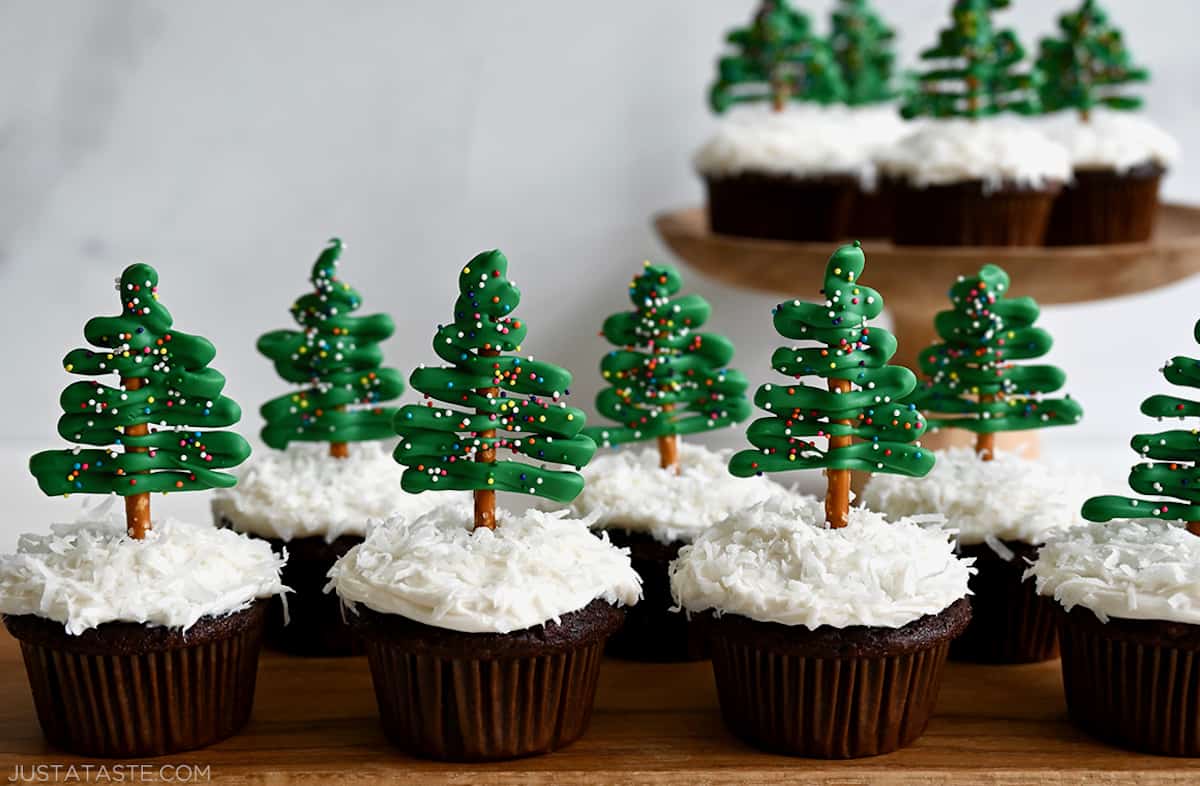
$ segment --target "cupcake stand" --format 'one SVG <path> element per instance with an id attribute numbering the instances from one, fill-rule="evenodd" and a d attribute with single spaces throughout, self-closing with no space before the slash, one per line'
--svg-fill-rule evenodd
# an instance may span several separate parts
<path id="1" fill-rule="evenodd" d="M 340 783 L 602 784 L 793 783 L 848 784 L 1191 784 L 1200 783 L 1200 762 L 1135 754 L 1094 741 L 1068 723 L 1058 663 L 998 667 L 950 663 L 936 712 L 926 734 L 911 747 L 883 757 L 842 762 L 794 759 L 759 752 L 732 736 L 721 723 L 710 665 L 706 662 L 672 665 L 604 661 L 591 729 L 579 742 L 551 755 L 485 765 L 455 765 L 412 759 L 388 744 L 378 724 L 376 703 L 365 658 L 299 658 L 264 652 L 252 720 L 243 733 L 205 750 L 137 762 L 87 760 L 53 750 L 41 736 L 16 642 L 0 627 L 0 777 L 13 782 Z M 912 362 L 912 348 L 931 343 L 931 315 L 942 307 L 941 288 L 926 286 L 991 260 L 1004 265 L 1021 285 L 1018 291 L 1048 303 L 1083 302 L 1155 288 L 1200 272 L 1200 208 L 1166 207 L 1157 236 L 1150 244 L 1099 249 L 898 249 L 884 242 L 870 242 L 872 285 L 887 293 L 902 345 L 900 361 Z M 702 209 L 659 215 L 656 226 L 669 247 L 699 270 L 733 285 L 791 295 L 797 280 L 810 279 L 821 271 L 832 246 L 753 241 L 711 235 Z"/>
<path id="2" fill-rule="evenodd" d="M 871 287 L 887 294 L 887 304 L 900 345 L 894 363 L 916 368 L 916 352 L 938 340 L 933 328 L 933 315 L 946 308 L 945 290 L 958 276 L 989 263 L 999 264 L 1013 276 L 1013 296 L 1031 296 L 1044 305 L 1091 302 L 1160 288 L 1200 272 L 1200 207 L 1163 205 L 1155 235 L 1148 243 L 1104 246 L 1049 247 L 930 247 L 896 246 L 885 240 L 863 240 L 870 262 Z M 660 213 L 654 223 L 663 241 L 677 256 L 702 273 L 733 286 L 793 297 L 804 292 L 795 282 L 818 278 L 836 242 L 798 243 L 743 238 L 711 233 L 703 207 Z M 1037 454 L 1037 431 L 997 434 L 999 448 L 1022 448 L 1030 457 Z M 937 449 L 953 444 L 968 444 L 974 438 L 962 431 L 928 434 L 923 442 Z"/>

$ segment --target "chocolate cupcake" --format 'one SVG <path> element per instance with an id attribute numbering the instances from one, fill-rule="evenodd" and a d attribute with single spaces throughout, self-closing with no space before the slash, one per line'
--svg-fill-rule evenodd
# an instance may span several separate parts
<path id="1" fill-rule="evenodd" d="M 363 544 L 354 547 L 331 569 L 329 586 L 347 605 L 352 624 L 365 643 L 384 731 L 394 744 L 417 756 L 456 761 L 487 761 L 544 753 L 568 745 L 584 733 L 590 717 L 605 640 L 620 627 L 624 613 L 616 606 L 636 603 L 640 585 L 624 551 L 591 534 L 584 522 L 567 518 L 565 511 L 499 515 L 495 530 L 472 530 L 473 511 L 469 505 L 447 505 L 414 519 L 395 519 L 373 528 Z"/>
<path id="2" fill-rule="evenodd" d="M 732 731 L 757 746 L 778 753 L 821 758 L 846 758 L 876 755 L 905 746 L 921 735 L 933 711 L 951 641 L 965 629 L 971 613 L 965 599 L 971 561 L 956 558 L 946 532 L 905 519 L 890 524 L 880 515 L 852 507 L 847 527 L 827 529 L 823 504 L 812 497 L 780 496 L 725 520 L 682 549 L 671 569 L 672 588 L 679 605 L 689 613 L 710 615 L 712 656 L 723 718 Z"/>
<path id="3" fill-rule="evenodd" d="M 283 561 L 264 542 L 207 526 L 167 520 L 156 522 L 143 541 L 129 538 L 121 521 L 56 526 L 50 536 L 23 535 L 16 553 L 0 557 L 0 609 L 9 632 L 20 642 L 39 721 L 50 744 L 81 755 L 120 758 L 154 756 L 201 748 L 230 736 L 245 726 L 251 711 L 267 601 L 285 591 L 279 577 Z"/>
<path id="4" fill-rule="evenodd" d="M 1072 245 L 1146 242 L 1152 235 L 1158 214 L 1160 182 L 1179 155 L 1179 143 L 1146 118 L 1125 113 L 1093 113 L 1086 122 L 1073 112 L 1054 117 L 1045 127 L 1047 134 L 1068 149 L 1074 176 L 1055 200 L 1046 239 L 1047 245 Z"/>
<path id="5" fill-rule="evenodd" d="M 741 110 L 724 119 L 717 132 L 695 156 L 694 165 L 706 184 L 711 229 L 714 233 L 793 241 L 843 240 L 863 231 L 874 237 L 888 228 L 887 202 L 878 199 L 875 155 L 904 134 L 904 122 L 893 112 L 870 108 L 805 106 L 780 112 Z"/>
<path id="6" fill-rule="evenodd" d="M 973 559 L 976 570 L 970 581 L 972 616 L 970 626 L 951 646 L 951 659 L 990 663 L 1029 663 L 1058 657 L 1054 605 L 1049 599 L 1039 596 L 1032 583 L 1023 578 L 1045 538 L 1083 523 L 1078 506 L 1099 487 L 1097 479 L 1087 473 L 998 451 L 992 461 L 983 461 L 971 448 L 952 448 L 938 452 L 938 460 L 928 477 L 917 479 L 881 475 L 872 477 L 863 489 L 864 505 L 892 519 L 940 513 L 956 531 L 959 554 Z"/>
<path id="7" fill-rule="evenodd" d="M 1036 578 L 1038 592 L 1056 604 L 1066 702 L 1072 721 L 1092 735 L 1118 745 L 1145 752 L 1177 756 L 1200 757 L 1200 539 L 1178 522 L 1132 520 L 1110 524 L 1093 524 L 1058 534 L 1048 541 L 1028 575 Z"/>
<path id="8" fill-rule="evenodd" d="M 351 445 L 345 458 L 330 457 L 328 445 L 290 445 L 286 450 L 262 452 L 243 468 L 236 488 L 215 493 L 212 506 L 215 523 L 265 539 L 278 554 L 288 554 L 282 580 L 290 589 L 286 611 L 280 598 L 272 600 L 267 613 L 266 643 L 275 649 L 301 656 L 344 656 L 364 654 L 364 650 L 343 617 L 339 601 L 323 592 L 329 570 L 350 548 L 362 542 L 368 523 L 399 515 L 414 518 L 446 498 L 407 494 L 400 489 L 403 468 L 396 464 L 382 442 L 362 442 Z"/>
<path id="9" fill-rule="evenodd" d="M 658 663 L 707 659 L 708 647 L 701 626 L 691 624 L 686 616 L 674 611 L 668 576 L 668 564 L 697 536 L 732 513 L 751 508 L 782 488 L 765 478 L 737 479 L 727 471 L 728 452 L 715 452 L 701 446 L 683 442 L 678 452 L 678 470 L 661 468 L 657 450 L 626 450 L 601 456 L 584 469 L 585 487 L 571 508 L 577 515 L 590 521 L 595 531 L 606 533 L 615 546 L 629 548 L 633 566 L 642 579 L 643 599 L 627 611 L 625 625 L 611 638 L 607 652 L 615 657 Z"/>
<path id="10" fill-rule="evenodd" d="M 1043 243 L 1054 200 L 1072 174 L 1066 149 L 1037 129 L 1019 122 L 1000 120 L 932 119 L 879 157 L 878 164 L 885 188 L 891 192 L 894 211 L 893 241 L 902 245 L 955 246 L 1035 246 Z"/>

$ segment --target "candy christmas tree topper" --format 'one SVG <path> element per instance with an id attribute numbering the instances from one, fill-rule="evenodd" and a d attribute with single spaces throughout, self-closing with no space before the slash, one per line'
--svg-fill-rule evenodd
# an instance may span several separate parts
<path id="1" fill-rule="evenodd" d="M 846 88 L 845 100 L 848 105 L 867 105 L 889 101 L 895 96 L 892 85 L 895 56 L 893 50 L 895 33 L 880 17 L 869 0 L 839 0 L 832 14 L 832 33 L 830 42 Z"/>
<path id="2" fill-rule="evenodd" d="M 581 467 L 591 460 L 597 445 L 582 433 L 587 421 L 583 412 L 564 403 L 572 379 L 568 371 L 552 364 L 512 354 L 520 351 L 527 325 L 513 314 L 520 301 L 520 292 L 507 277 L 507 260 L 499 250 L 478 254 L 461 271 L 453 321 L 438 327 L 434 341 L 435 352 L 450 366 L 437 368 L 420 367 L 409 377 L 412 386 L 427 396 L 425 405 L 407 405 L 396 414 L 394 426 L 401 438 L 394 455 L 406 467 L 401 484 L 410 494 L 431 490 L 469 490 L 475 492 L 475 527 L 495 527 L 495 491 L 505 491 L 539 496 L 566 503 L 578 496 L 584 482 L 578 473 L 496 457 L 500 449 L 541 462 Z M 452 406 L 437 407 L 435 400 Z"/>
<path id="3" fill-rule="evenodd" d="M 379 344 L 394 333 L 393 321 L 387 315 L 352 316 L 362 303 L 359 293 L 337 276 L 337 266 L 344 244 L 334 237 L 313 265 L 311 279 L 314 289 L 297 300 L 290 309 L 301 330 L 275 330 L 260 337 L 258 351 L 273 361 L 277 373 L 286 381 L 304 386 L 300 390 L 275 398 L 262 406 L 261 411 L 266 423 L 260 435 L 268 446 L 281 450 L 293 441 L 329 442 L 332 457 L 348 456 L 348 443 L 389 438 L 393 435 L 391 422 L 396 409 L 381 405 L 404 393 L 403 377 L 394 369 L 382 367 L 383 359 Z"/>
<path id="4" fill-rule="evenodd" d="M 238 433 L 212 430 L 230 426 L 240 420 L 240 407 L 222 394 L 226 379 L 209 366 L 216 354 L 213 345 L 203 338 L 172 329 L 172 315 L 158 302 L 158 273 L 150 266 L 138 263 L 126 268 L 118 283 L 122 313 L 112 317 L 96 317 L 85 323 L 84 336 L 97 349 L 75 349 L 66 355 L 63 366 L 70 373 L 94 377 L 117 375 L 121 383 L 116 388 L 94 380 L 71 383 L 59 397 L 64 413 L 58 423 L 58 433 L 69 442 L 97 447 L 46 451 L 33 455 L 30 469 L 45 494 L 115 494 L 125 497 L 129 535 L 140 540 L 151 527 L 149 493 L 233 487 L 237 479 L 221 470 L 237 466 L 249 456 L 250 447 Z"/>
<path id="5" fill-rule="evenodd" d="M 1134 64 L 1125 46 L 1122 32 L 1111 24 L 1105 11 L 1093 0 L 1086 0 L 1076 11 L 1062 15 L 1059 19 L 1060 38 L 1049 37 L 1042 39 L 1037 67 L 1041 75 L 1040 97 L 1045 109 L 1051 111 L 1074 108 L 1086 122 L 1094 108 L 1102 106 L 1118 110 L 1133 110 L 1143 105 L 1140 98 L 1126 93 L 1121 89 L 1132 83 L 1149 81 L 1149 72 Z"/>
<path id="6" fill-rule="evenodd" d="M 1090 499 L 1083 506 L 1082 515 L 1091 521 L 1104 522 L 1116 519 L 1159 519 L 1185 522 L 1191 534 L 1200 535 L 1200 447 L 1200 432 L 1192 428 L 1137 435 L 1132 439 L 1131 448 L 1147 462 L 1133 466 L 1129 478 L 1129 486 L 1137 494 L 1172 498 L 1179 501 L 1149 500 L 1116 496 L 1101 496 Z M 1143 401 L 1140 412 L 1154 418 L 1192 418 L 1200 416 L 1200 403 L 1172 395 L 1153 395 Z M 1200 360 L 1176 355 L 1161 369 L 1165 379 L 1173 385 L 1189 388 L 1200 388 Z M 1194 339 L 1200 343 L 1200 321 L 1194 327 Z"/>
<path id="7" fill-rule="evenodd" d="M 744 394 L 748 383 L 742 373 L 726 367 L 735 352 L 731 341 L 720 335 L 698 332 L 710 316 L 710 305 L 695 293 L 675 298 L 683 283 L 675 267 L 645 263 L 644 268 L 630 283 L 629 296 L 635 310 L 613 314 L 605 320 L 601 334 L 617 348 L 604 356 L 600 370 L 609 387 L 598 393 L 596 405 L 601 414 L 622 425 L 616 426 L 589 426 L 584 432 L 601 446 L 658 438 L 663 468 L 677 468 L 677 436 L 727 427 L 746 418 L 750 410 Z"/>
<path id="8" fill-rule="evenodd" d="M 735 453 L 730 464 L 731 473 L 745 477 L 759 473 L 821 468 L 827 470 L 827 522 L 835 528 L 847 525 L 851 470 L 923 476 L 933 467 L 934 455 L 916 443 L 927 426 L 916 406 L 901 403 L 916 387 L 916 377 L 906 368 L 888 365 L 898 345 L 891 333 L 868 323 L 884 310 L 881 294 L 859 282 L 866 260 L 858 242 L 838 249 L 826 265 L 822 304 L 796 300 L 780 304 L 774 311 L 774 325 L 780 336 L 804 343 L 798 347 L 782 347 L 773 352 L 772 367 L 797 381 L 780 385 L 765 384 L 756 391 L 755 405 L 771 414 L 750 424 L 746 435 L 756 449 Z M 799 381 L 812 376 L 827 380 L 828 390 Z M 823 450 L 817 439 L 827 443 Z"/>
<path id="9" fill-rule="evenodd" d="M 736 52 L 718 59 L 718 76 L 710 91 L 710 103 L 715 112 L 722 113 L 735 104 L 771 101 L 774 111 L 782 111 L 789 101 L 810 101 L 825 104 L 837 103 L 845 98 L 846 90 L 829 44 L 811 31 L 811 22 L 805 14 L 791 7 L 789 0 L 763 0 L 749 27 L 730 31 L 726 39 Z"/>
<path id="10" fill-rule="evenodd" d="M 1015 34 L 1009 30 L 996 30 L 993 25 L 992 12 L 1009 6 L 1009 0 L 955 0 L 950 27 L 940 31 L 937 44 L 921 53 L 921 59 L 934 63 L 929 70 L 914 75 L 916 83 L 906 97 L 901 112 L 907 119 L 918 116 L 979 118 L 1007 111 L 1030 115 L 1039 111 L 1036 89 L 1036 73 L 1021 73 L 1016 70 L 1025 53 Z"/>
<path id="11" fill-rule="evenodd" d="M 1047 332 L 1033 325 L 1039 314 L 1038 304 L 1029 297 L 1009 298 L 1010 277 L 998 266 L 986 265 L 973 277 L 960 277 L 948 293 L 953 309 L 937 313 L 934 326 L 942 341 L 923 350 L 919 357 L 920 368 L 929 381 L 909 399 L 927 414 L 933 426 L 962 428 L 978 434 L 976 450 L 985 461 L 994 457 L 994 433 L 1075 424 L 1082 416 L 1082 409 L 1073 398 L 1045 398 L 1063 387 L 1067 375 L 1053 365 L 1017 365 L 1012 362 L 1040 358 L 1050 350 L 1053 341 Z"/>

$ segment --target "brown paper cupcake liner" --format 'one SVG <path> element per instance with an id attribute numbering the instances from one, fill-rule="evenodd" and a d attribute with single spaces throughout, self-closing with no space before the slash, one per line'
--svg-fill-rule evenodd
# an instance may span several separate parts
<path id="1" fill-rule="evenodd" d="M 260 600 L 246 610 L 221 618 L 204 617 L 186 632 L 129 623 L 107 623 L 77 636 L 67 634 L 62 624 L 32 615 L 7 616 L 3 619 L 11 634 L 19 640 L 39 721 L 50 744 L 75 754 L 111 758 L 141 758 L 198 749 L 232 736 L 247 723 L 252 709 L 259 653 L 267 603 Z"/>
<path id="2" fill-rule="evenodd" d="M 510 759 L 552 751 L 572 743 L 585 732 L 591 717 L 605 639 L 621 624 L 622 612 L 599 599 L 583 609 L 563 616 L 559 622 L 506 634 L 472 634 L 431 627 L 398 616 L 381 614 L 360 608 L 354 623 L 364 639 L 384 733 L 394 745 L 417 756 L 450 761 L 482 761 Z"/>
<path id="3" fill-rule="evenodd" d="M 1004 185 L 992 190 L 986 189 L 982 180 L 918 188 L 898 179 L 889 179 L 884 186 L 892 195 L 894 214 L 893 241 L 898 245 L 953 246 L 1039 246 L 1043 244 L 1054 199 L 1061 189 L 1061 184 L 1051 184 L 1041 189 Z"/>
<path id="4" fill-rule="evenodd" d="M 1200 757 L 1200 626 L 1156 621 L 1112 619 L 1107 623 L 1100 622 L 1091 611 L 1077 606 L 1069 612 L 1057 610 L 1064 685 L 1068 709 L 1074 723 L 1098 739 L 1142 752 L 1185 757 Z"/>
<path id="5" fill-rule="evenodd" d="M 710 223 L 713 233 L 756 238 L 795 241 L 834 241 L 847 239 L 859 181 L 852 176 L 830 176 L 818 178 L 800 178 L 762 173 L 744 173 L 736 176 L 716 178 L 706 177 Z"/>
<path id="6" fill-rule="evenodd" d="M 1046 245 L 1083 245 L 1145 242 L 1152 236 L 1159 207 L 1159 188 L 1165 169 L 1150 162 L 1120 174 L 1112 170 L 1076 170 L 1073 182 L 1065 187 L 1055 200 L 1046 236 Z"/>
<path id="7" fill-rule="evenodd" d="M 1058 657 L 1055 601 L 1037 594 L 1035 582 L 1021 580 L 1029 562 L 1036 557 L 1038 547 L 1014 541 L 1002 541 L 1015 555 L 1011 561 L 1003 560 L 987 543 L 960 547 L 961 556 L 975 558 L 976 573 L 970 580 L 972 618 L 966 631 L 951 644 L 950 655 L 952 660 L 981 663 L 1010 664 L 1042 662 Z"/>
<path id="8" fill-rule="evenodd" d="M 271 649 L 299 656 L 323 657 L 358 656 L 365 654 L 365 649 L 350 626 L 344 620 L 340 601 L 335 593 L 323 593 L 328 582 L 327 573 L 334 563 L 354 546 L 363 542 L 362 536 L 344 535 L 329 543 L 321 536 L 298 538 L 288 541 L 264 537 L 276 553 L 287 551 L 288 559 L 281 572 L 281 581 L 292 590 L 287 595 L 287 614 L 285 619 L 284 601 L 278 596 L 272 598 L 268 610 L 264 644 Z M 218 526 L 241 531 L 228 517 L 219 517 Z"/>
<path id="9" fill-rule="evenodd" d="M 809 629 L 754 621 L 729 614 L 712 620 L 712 658 L 722 715 L 729 729 L 756 747 L 783 754 L 826 759 L 856 758 L 887 753 L 910 744 L 923 733 L 934 710 L 951 639 L 962 631 L 970 617 L 969 605 L 964 598 L 937 615 L 926 616 L 898 629 L 865 627 Z"/>
<path id="10" fill-rule="evenodd" d="M 846 238 L 851 239 L 865 240 L 872 239 L 888 239 L 892 237 L 894 225 L 893 194 L 880 186 L 872 190 L 868 190 L 860 186 L 855 189 L 853 205 L 846 231 Z"/>
<path id="11" fill-rule="evenodd" d="M 611 541 L 616 546 L 630 548 L 632 566 L 642 579 L 643 598 L 626 612 L 624 625 L 609 639 L 605 652 L 610 656 L 634 661 L 663 663 L 695 661 L 709 659 L 709 649 L 702 619 L 689 620 L 686 614 L 669 610 L 674 606 L 667 568 L 685 543 L 681 541 L 663 544 L 648 534 L 617 529 L 607 530 Z"/>

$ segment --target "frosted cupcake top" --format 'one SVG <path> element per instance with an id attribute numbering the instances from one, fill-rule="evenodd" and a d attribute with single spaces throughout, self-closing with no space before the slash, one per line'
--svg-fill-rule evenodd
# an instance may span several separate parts
<path id="1" fill-rule="evenodd" d="M 740 479 L 728 473 L 728 451 L 716 452 L 684 441 L 679 448 L 680 473 L 660 468 L 658 452 L 654 449 L 616 451 L 594 459 L 582 472 L 586 482 L 584 489 L 574 502 L 573 509 L 578 515 L 593 517 L 594 527 L 646 533 L 663 543 L 690 539 L 732 513 L 754 506 L 782 488 L 764 477 Z"/>
<path id="2" fill-rule="evenodd" d="M 876 153 L 899 139 L 911 128 L 892 107 L 851 108 L 839 106 L 825 107 L 813 105 L 792 107 L 780 113 L 761 107 L 739 109 L 723 118 L 716 133 L 694 156 L 694 166 L 703 175 L 720 177 L 752 172 L 795 176 L 852 175 L 868 186 L 874 181 Z"/>
<path id="3" fill-rule="evenodd" d="M 1011 185 L 1040 188 L 1050 182 L 1067 182 L 1072 174 L 1071 160 L 1066 148 L 1029 123 L 1002 118 L 973 121 L 959 119 L 928 121 L 877 157 L 881 174 L 905 179 L 916 188 L 980 180 L 989 188 Z"/>
<path id="4" fill-rule="evenodd" d="M 1110 169 L 1123 173 L 1136 166 L 1150 164 L 1168 168 L 1176 162 L 1180 154 L 1180 144 L 1170 135 L 1143 115 L 1133 113 L 1096 111 L 1087 122 L 1083 122 L 1074 111 L 1052 116 L 1044 125 L 1045 133 L 1068 150 L 1073 168 L 1080 170 L 1097 170 Z"/>
<path id="5" fill-rule="evenodd" d="M 0 613 L 16 615 L 29 614 L 62 623 L 69 634 L 75 635 L 108 622 L 129 622 L 187 630 L 204 616 L 219 617 L 247 608 L 255 600 L 284 592 L 279 573 L 285 561 L 265 541 L 238 534 L 230 530 L 172 520 L 155 521 L 143 541 L 127 537 L 124 517 L 54 526 L 50 534 L 21 536 L 16 553 L 0 556 Z"/>
<path id="6" fill-rule="evenodd" d="M 951 535 L 940 526 L 941 516 L 916 517 L 889 523 L 879 514 L 860 508 L 851 508 L 848 526 L 837 530 L 825 527 L 824 503 L 810 496 L 775 495 L 765 503 L 732 516 L 700 535 L 692 545 L 684 547 L 670 569 L 672 591 L 677 603 L 688 612 L 732 613 L 763 622 L 820 627 L 872 626 L 898 628 L 927 615 L 939 613 L 968 594 L 967 585 L 974 561 L 955 557 Z"/>
<path id="7" fill-rule="evenodd" d="M 216 492 L 212 504 L 214 517 L 228 519 L 238 531 L 283 540 L 321 535 L 328 543 L 343 535 L 364 535 L 368 520 L 381 520 L 398 513 L 413 517 L 437 505 L 446 503 L 448 494 L 409 494 L 400 489 L 404 467 L 396 463 L 381 443 L 359 442 L 351 445 L 349 458 L 330 458 L 327 444 L 294 444 L 282 451 L 261 451 L 239 471 L 238 486 Z"/>
<path id="8" fill-rule="evenodd" d="M 326 591 L 335 591 L 348 605 L 361 604 L 379 613 L 394 614 L 432 626 L 470 633 L 507 633 L 547 623 L 586 606 L 598 598 L 615 605 L 633 605 L 641 597 L 640 579 L 631 566 L 628 550 L 615 548 L 605 536 L 597 537 L 589 531 L 590 521 L 567 518 L 567 511 L 547 512 L 532 510 L 517 514 L 499 511 L 497 529 L 472 531 L 473 513 L 470 504 L 451 504 L 436 508 L 414 518 L 397 517 L 371 527 L 363 544 L 355 546 L 331 568 Z"/>
<path id="9" fill-rule="evenodd" d="M 911 478 L 889 475 L 873 475 L 863 490 L 864 505 L 891 518 L 933 513 L 943 514 L 963 545 L 976 545 L 993 539 L 1016 541 L 1033 545 L 1042 544 L 1050 534 L 1084 523 L 1079 511 L 1084 500 L 1099 490 L 1100 480 L 1082 472 L 1025 459 L 1013 453 L 997 452 L 993 461 L 983 462 L 970 448 L 952 448 L 938 452 L 934 469 L 924 478 Z"/>
<path id="10" fill-rule="evenodd" d="M 1114 618 L 1166 621 L 1200 625 L 1200 538 L 1191 534 L 1179 523 L 1148 520 L 1127 520 L 1107 523 L 1091 523 L 1051 536 L 1040 551 L 1038 559 L 1026 573 L 1026 578 L 1035 577 L 1039 594 L 1052 597 L 1068 610 L 1080 606 L 1090 610 L 1102 621 Z"/>

